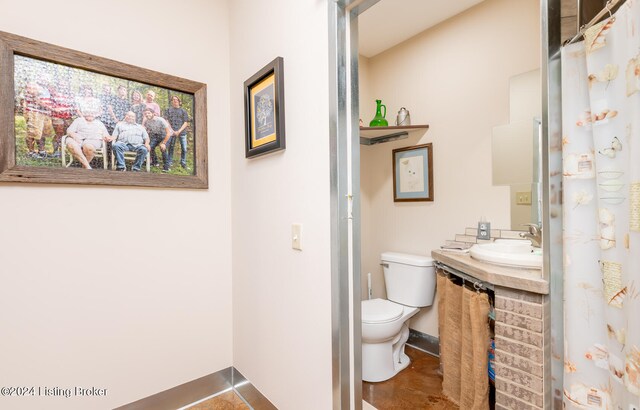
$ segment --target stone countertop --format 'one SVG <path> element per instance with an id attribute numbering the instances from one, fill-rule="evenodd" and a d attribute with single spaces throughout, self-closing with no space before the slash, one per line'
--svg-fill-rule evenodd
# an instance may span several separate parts
<path id="1" fill-rule="evenodd" d="M 450 252 L 439 250 L 434 250 L 430 253 L 434 259 L 450 267 L 458 270 L 482 281 L 498 286 L 526 291 L 539 294 L 549 294 L 549 283 L 541 277 L 543 271 L 536 269 L 513 268 L 486 263 L 471 258 L 470 254 Z"/>

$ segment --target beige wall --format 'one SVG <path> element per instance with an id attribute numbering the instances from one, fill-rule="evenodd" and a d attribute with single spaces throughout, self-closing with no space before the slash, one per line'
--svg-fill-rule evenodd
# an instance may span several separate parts
<path id="1" fill-rule="evenodd" d="M 366 273 L 371 272 L 373 277 L 374 297 L 385 297 L 382 271 L 379 265 L 380 254 L 386 250 L 429 255 L 431 251 L 484 216 L 497 228 L 510 227 L 509 188 L 491 186 L 491 135 L 493 126 L 509 122 L 509 77 L 539 67 L 540 44 L 539 35 L 539 3 L 535 0 L 488 0 L 475 7 L 369 60 L 365 92 L 361 92 L 360 104 L 363 121 L 368 124 L 374 113 L 375 99 L 382 99 L 388 109 L 387 119 L 391 125 L 399 108 L 403 106 L 410 110 L 413 124 L 429 124 L 430 128 L 424 136 L 371 146 L 361 146 L 362 221 L 363 225 L 362 252 L 363 298 L 366 294 Z M 392 149 L 433 142 L 434 158 L 434 203 L 393 203 L 391 157 Z M 431 335 L 437 335 L 437 304 L 423 309 L 411 322 L 412 328 Z"/>
<path id="2" fill-rule="evenodd" d="M 168 0 L 91 2 L 72 0 L 61 2 L 34 0 L 24 3 L 0 0 L 0 30 L 202 82 L 208 83 L 209 190 L 184 190 L 15 184 L 0 184 L 0 385 L 5 386 L 96 387 L 109 389 L 105 398 L 0 397 L 0 408 L 95 409 L 122 405 L 232 365 L 231 282 L 231 217 L 229 143 L 229 88 L 228 9 L 226 1 L 193 0 L 180 3 Z M 89 219 L 96 221 L 86 228 L 79 222 Z"/>
<path id="3" fill-rule="evenodd" d="M 280 409 L 328 409 L 332 407 L 331 307 L 329 167 L 327 1 L 276 0 L 267 2 L 236 0 L 230 3 L 231 51 L 231 136 L 233 231 L 233 310 L 234 366 Z M 286 134 L 286 150 L 263 157 L 245 159 L 244 142 L 243 82 L 278 55 L 284 58 Z M 291 223 L 302 224 L 302 252 L 291 249 Z"/>

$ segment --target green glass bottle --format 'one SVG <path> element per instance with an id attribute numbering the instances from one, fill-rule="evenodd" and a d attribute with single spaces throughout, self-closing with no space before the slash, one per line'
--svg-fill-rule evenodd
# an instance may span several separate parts
<path id="1" fill-rule="evenodd" d="M 375 116 L 372 120 L 369 125 L 371 127 L 377 127 L 388 126 L 388 121 L 385 119 L 386 115 L 386 107 L 382 102 L 381 100 L 376 100 L 377 107 Z M 384 115 L 382 112 L 381 108 L 384 108 Z"/>

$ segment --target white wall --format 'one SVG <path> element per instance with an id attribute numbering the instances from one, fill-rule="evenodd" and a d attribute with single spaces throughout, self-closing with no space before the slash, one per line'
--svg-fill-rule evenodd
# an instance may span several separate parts
<path id="1" fill-rule="evenodd" d="M 537 0 L 488 0 L 471 9 L 369 60 L 365 94 L 372 100 L 359 100 L 364 121 L 367 125 L 375 112 L 375 99 L 382 99 L 388 109 L 387 119 L 391 125 L 399 108 L 403 106 L 410 110 L 413 124 L 429 124 L 430 128 L 424 136 L 371 146 L 361 146 L 362 223 L 371 225 L 363 230 L 362 249 L 363 298 L 366 294 L 366 273 L 371 272 L 373 276 L 374 297 L 385 297 L 384 284 L 379 261 L 380 254 L 386 250 L 427 255 L 468 226 L 474 226 L 483 215 L 497 228 L 509 228 L 509 188 L 491 186 L 491 135 L 492 127 L 509 122 L 509 77 L 539 67 L 539 5 Z M 391 158 L 392 149 L 433 142 L 434 202 L 393 203 Z M 424 309 L 410 322 L 412 328 L 431 335 L 437 335 L 437 304 Z"/>
<path id="2" fill-rule="evenodd" d="M 0 30 L 209 84 L 208 90 L 209 190 L 182 190 L 17 184 L 0 184 L 0 386 L 96 387 L 108 389 L 108 395 L 100 399 L 27 397 L 14 398 L 0 397 L 0 408 L 94 409 L 111 408 L 131 402 L 232 365 L 231 282 L 231 228 L 229 138 L 229 88 L 228 9 L 226 1 L 192 0 L 179 3 L 167 0 L 90 2 L 78 0 L 59 2 L 32 0 L 27 3 L 0 0 Z M 95 216 L 105 221 L 86 228 L 79 222 Z M 70 211 L 75 217 L 64 217 Z"/>
<path id="3" fill-rule="evenodd" d="M 267 2 L 236 0 L 230 3 L 231 51 L 231 143 L 233 226 L 233 310 L 234 366 L 245 376 L 279 409 L 328 409 L 332 407 L 331 352 L 330 193 L 328 106 L 328 8 L 325 0 L 275 0 Z M 277 56 L 284 57 L 284 71 L 286 131 L 286 150 L 263 157 L 245 159 L 244 138 L 243 82 Z M 291 250 L 291 223 L 303 224 L 302 251 Z"/>

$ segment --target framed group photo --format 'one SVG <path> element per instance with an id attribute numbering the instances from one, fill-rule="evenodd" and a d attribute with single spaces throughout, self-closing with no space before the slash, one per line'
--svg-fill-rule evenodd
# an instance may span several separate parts
<path id="1" fill-rule="evenodd" d="M 396 149 L 392 151 L 393 182 L 394 202 L 434 201 L 433 174 L 433 154 L 432 143 Z"/>
<path id="2" fill-rule="evenodd" d="M 208 188 L 207 160 L 206 85 L 196 82 L 10 34 L 0 31 L 0 182 L 22 182 L 142 186 L 172 188 Z"/>
<path id="3" fill-rule="evenodd" d="M 278 57 L 260 70 L 244 83 L 245 95 L 245 157 L 249 158 L 285 149 L 284 86 L 283 57 Z"/>

